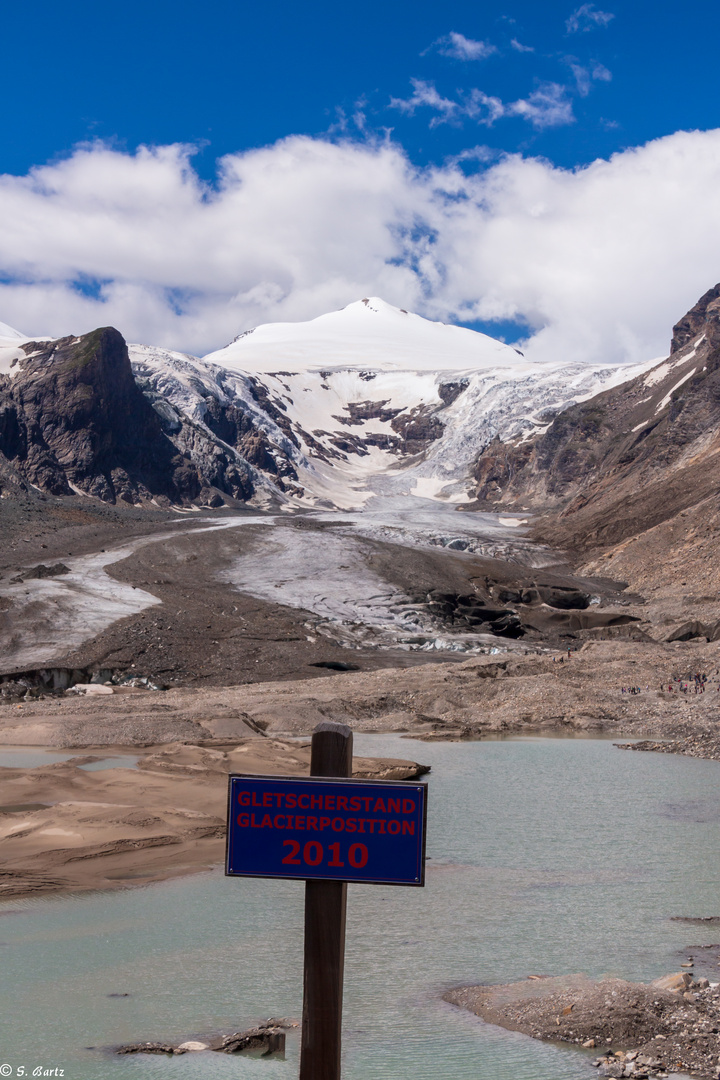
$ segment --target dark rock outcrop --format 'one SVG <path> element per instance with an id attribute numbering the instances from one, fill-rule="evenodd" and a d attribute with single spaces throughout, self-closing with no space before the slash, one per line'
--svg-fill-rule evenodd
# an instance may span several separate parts
<path id="1" fill-rule="evenodd" d="M 443 402 L 443 407 L 447 407 L 453 403 L 467 388 L 469 384 L 469 379 L 460 379 L 460 380 L 441 383 L 438 386 L 438 394 Z"/>
<path id="2" fill-rule="evenodd" d="M 408 410 L 395 417 L 391 422 L 391 426 L 403 440 L 402 448 L 403 452 L 412 455 L 424 452 L 432 442 L 440 438 L 444 430 L 444 423 L 434 414 L 435 410 L 427 406 L 417 406 L 416 408 Z"/>
<path id="3" fill-rule="evenodd" d="M 211 1038 L 206 1041 L 191 1040 L 178 1044 L 163 1042 L 141 1042 L 126 1044 L 115 1048 L 114 1052 L 119 1055 L 140 1054 L 154 1054 L 179 1055 L 192 1052 L 211 1051 L 228 1054 L 238 1054 L 246 1052 L 257 1053 L 264 1057 L 276 1054 L 284 1054 L 286 1037 L 284 1028 L 295 1025 L 280 1021 L 276 1023 L 269 1022 L 243 1032 L 237 1032 L 224 1036 Z"/>
<path id="4" fill-rule="evenodd" d="M 197 471 L 178 451 L 163 430 L 160 417 L 145 398 L 134 380 L 124 339 L 114 328 L 103 328 L 79 338 L 70 337 L 51 342 L 30 342 L 22 346 L 27 355 L 14 378 L 0 378 L 0 453 L 19 479 L 55 495 L 70 494 L 73 488 L 108 502 L 121 500 L 132 503 L 158 495 L 177 501 L 195 498 L 201 486 Z"/>
<path id="5" fill-rule="evenodd" d="M 152 385 L 134 376 L 124 339 L 114 328 L 103 328 L 80 337 L 22 344 L 26 355 L 11 376 L 0 376 L 0 489 L 5 495 L 26 491 L 29 484 L 53 495 L 69 495 L 76 491 L 109 502 L 143 503 L 152 499 L 179 504 L 223 505 L 224 501 L 245 502 L 254 495 L 254 466 L 280 477 L 297 478 L 291 462 L 278 451 L 254 425 L 252 417 L 235 406 L 207 397 L 204 421 L 200 424 L 175 408 Z"/>
<path id="6" fill-rule="evenodd" d="M 673 334 L 671 348 L 671 356 L 677 352 L 690 342 L 711 322 L 713 328 L 712 335 L 716 340 L 720 340 L 720 311 L 716 303 L 720 298 L 720 283 L 703 295 L 697 303 L 673 328 Z"/>
<path id="7" fill-rule="evenodd" d="M 596 607 L 590 608 L 591 596 L 580 588 L 529 578 L 512 587 L 492 581 L 487 577 L 483 588 L 478 582 L 474 593 L 453 592 L 434 589 L 425 594 L 417 593 L 411 597 L 413 610 L 425 613 L 439 627 L 466 634 L 491 634 L 512 639 L 541 637 L 558 645 L 562 639 L 572 638 L 629 636 L 640 639 L 648 638 L 636 625 L 640 619 L 626 612 Z"/>

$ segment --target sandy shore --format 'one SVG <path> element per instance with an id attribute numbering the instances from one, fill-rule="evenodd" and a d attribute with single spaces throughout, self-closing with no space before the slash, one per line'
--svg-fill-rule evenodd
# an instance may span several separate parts
<path id="1" fill-rule="evenodd" d="M 80 766 L 109 755 L 87 755 L 31 769 L 0 767 L 0 899 L 58 890 L 70 891 L 124 887 L 199 871 L 219 864 L 224 859 L 228 774 L 234 771 L 306 776 L 309 772 L 310 746 L 255 736 L 238 742 L 207 746 L 173 744 L 147 748 L 140 756 L 137 768 L 111 768 L 88 772 Z M 408 779 L 418 775 L 424 768 L 410 761 L 354 758 L 353 775 L 361 778 Z"/>

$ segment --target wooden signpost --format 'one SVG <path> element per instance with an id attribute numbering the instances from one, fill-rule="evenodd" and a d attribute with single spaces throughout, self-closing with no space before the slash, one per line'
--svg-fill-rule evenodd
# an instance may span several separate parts
<path id="1" fill-rule="evenodd" d="M 305 879 L 304 992 L 299 1080 L 339 1080 L 347 886 L 348 882 L 423 886 L 424 880 L 427 785 L 404 782 L 352 780 L 352 731 L 344 725 L 327 722 L 317 726 L 312 737 L 311 778 L 240 775 L 230 776 L 226 875 Z"/>
<path id="2" fill-rule="evenodd" d="M 347 881 L 305 880 L 305 916 L 303 1005 L 299 1080 L 340 1080 L 341 1030 L 346 919 Z M 352 731 L 344 725 L 326 723 L 318 726 L 313 734 L 311 750 L 311 776 L 348 778 L 352 775 Z"/>

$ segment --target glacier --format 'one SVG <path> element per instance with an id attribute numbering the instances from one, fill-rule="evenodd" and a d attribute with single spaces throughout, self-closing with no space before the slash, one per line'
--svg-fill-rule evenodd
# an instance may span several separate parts
<path id="1" fill-rule="evenodd" d="M 429 500 L 454 507 L 468 502 L 468 475 L 475 458 L 496 436 L 503 440 L 526 437 L 543 429 L 557 412 L 648 370 L 657 360 L 631 366 L 591 365 L 566 359 L 529 363 L 518 350 L 477 331 L 430 321 L 371 296 L 308 322 L 264 325 L 243 333 L 226 347 L 199 358 L 144 345 L 129 345 L 132 367 L 142 386 L 198 425 L 205 426 L 209 401 L 242 409 L 262 434 L 279 475 L 293 473 L 293 483 L 280 483 L 265 469 L 254 470 L 257 504 L 324 510 L 367 510 L 381 498 Z"/>
<path id="2" fill-rule="evenodd" d="M 526 567 L 550 566 L 555 556 L 525 539 L 525 520 L 488 513 L 457 513 L 473 503 L 471 471 L 478 454 L 495 438 L 522 440 L 545 428 L 559 411 L 649 370 L 658 360 L 635 366 L 591 365 L 569 359 L 530 363 L 519 350 L 476 331 L 430 321 L 371 296 L 309 322 L 265 325 L 240 334 L 232 343 L 201 358 L 147 344 L 128 345 L 133 376 L 159 416 L 167 436 L 191 461 L 203 460 L 210 476 L 214 457 L 235 463 L 252 482 L 247 507 L 265 512 L 257 546 L 220 572 L 229 587 L 306 612 L 308 634 L 326 636 L 349 648 L 374 647 L 473 652 L 495 648 L 492 634 L 456 634 L 434 623 L 392 580 L 375 569 L 376 544 L 401 550 L 436 547 L 522 563 Z M 116 559 L 104 556 L 97 565 L 80 561 L 64 584 L 36 584 L 26 595 L 66 609 L 65 633 L 107 582 L 103 565 Z M 28 337 L 0 323 L 0 371 L 12 378 L 22 367 Z M 220 486 L 206 505 L 228 508 L 230 529 L 248 525 L 253 519 L 232 517 L 238 503 Z M 19 642 L 24 661 L 38 650 L 53 654 L 57 641 L 47 631 L 50 619 L 38 639 Z M 124 594 L 97 610 L 103 626 L 122 616 L 129 598 Z M 297 529 L 292 519 L 305 514 L 323 519 L 322 533 Z M 130 607 L 154 602 L 155 598 L 135 595 Z M 503 640 L 503 648 L 525 647 Z"/>

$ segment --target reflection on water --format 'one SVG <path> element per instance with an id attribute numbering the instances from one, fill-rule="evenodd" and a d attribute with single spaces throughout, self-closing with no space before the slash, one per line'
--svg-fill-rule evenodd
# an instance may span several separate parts
<path id="1" fill-rule="evenodd" d="M 688 926 L 669 917 L 720 915 L 720 822 L 662 815 L 669 794 L 677 804 L 716 799 L 719 764 L 688 758 L 617 751 L 607 740 L 551 740 L 426 744 L 391 736 L 357 736 L 357 753 L 412 757 L 431 764 L 427 887 L 423 890 L 350 885 L 345 1000 L 345 1079 L 360 1080 L 581 1080 L 598 1075 L 586 1055 L 495 1029 L 439 1000 L 444 988 L 468 982 L 495 982 L 576 971 L 648 980 L 673 969 L 689 935 Z M 300 883 L 225 878 L 220 871 L 126 892 L 8 902 L 5 910 L 23 912 L 0 922 L 5 947 L 0 997 L 2 1063 L 60 1065 L 73 1080 L 208 1078 L 294 1078 L 297 1074 L 297 1039 L 290 1036 L 286 1062 L 239 1059 L 213 1054 L 118 1059 L 92 1048 L 143 1039 L 185 1039 L 246 1026 L 270 1016 L 297 1016 L 301 1007 L 303 888 Z"/>

